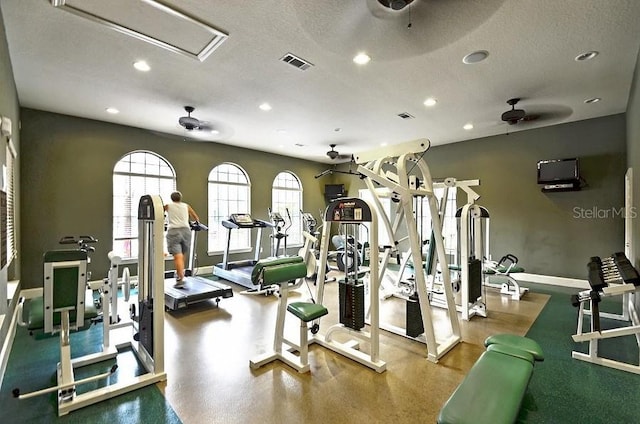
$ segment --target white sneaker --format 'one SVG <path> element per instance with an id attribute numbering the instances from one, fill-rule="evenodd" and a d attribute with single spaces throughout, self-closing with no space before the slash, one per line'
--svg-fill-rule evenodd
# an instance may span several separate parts
<path id="1" fill-rule="evenodd" d="M 179 280 L 176 280 L 176 283 L 174 285 L 175 288 L 180 288 L 184 287 L 185 283 L 183 279 Z"/>

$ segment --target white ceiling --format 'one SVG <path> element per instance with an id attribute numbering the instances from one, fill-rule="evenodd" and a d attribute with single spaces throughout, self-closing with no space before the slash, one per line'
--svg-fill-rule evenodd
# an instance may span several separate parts
<path id="1" fill-rule="evenodd" d="M 640 42 L 640 0 L 416 0 L 401 12 L 386 11 L 373 0 L 170 0 L 162 3 L 227 33 L 229 37 L 203 61 L 169 51 L 52 5 L 49 0 L 0 0 L 19 99 L 22 106 L 174 134 L 177 143 L 207 140 L 318 161 L 329 161 L 325 154 L 332 142 L 342 154 L 364 151 L 385 142 L 391 144 L 424 137 L 437 145 L 625 112 Z M 190 47 L 203 41 L 201 28 L 156 10 L 150 13 L 150 0 L 110 0 L 106 9 L 102 0 L 67 0 L 66 5 L 98 9 L 109 17 Z M 220 133 L 187 132 L 176 124 L 186 104 L 196 107 L 193 116 L 211 123 Z M 510 126 L 499 119 L 511 97 L 522 97 L 518 106 L 530 114 L 540 114 L 540 119 Z M 314 64 L 304 72 L 279 60 L 289 52 Z M 490 52 L 486 61 L 469 65 L 462 63 L 463 56 L 479 49 Z M 365 66 L 356 65 L 351 58 L 365 50 L 373 59 Z M 152 67 L 148 73 L 138 72 L 131 65 L 142 58 Z M 586 51 L 600 52 L 593 60 L 579 62 L 573 58 Z M 438 105 L 428 108 L 422 104 L 427 97 L 436 97 Z M 257 107 L 267 101 L 273 108 L 266 113 Z M 584 104 L 586 98 L 601 97 L 600 103 Z M 107 106 L 119 109 L 117 116 L 105 113 Z M 396 115 L 405 112 L 415 117 L 405 121 Z M 462 128 L 467 122 L 475 126 L 470 132 Z"/>

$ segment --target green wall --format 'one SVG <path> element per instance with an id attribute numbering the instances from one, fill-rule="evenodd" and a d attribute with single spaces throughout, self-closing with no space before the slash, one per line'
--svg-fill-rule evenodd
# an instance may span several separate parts
<path id="1" fill-rule="evenodd" d="M 459 179 L 480 179 L 481 185 L 476 190 L 481 196 L 478 203 L 488 208 L 490 215 L 490 249 L 492 257 L 496 260 L 508 252 L 516 255 L 528 273 L 585 279 L 586 264 L 592 255 L 606 256 L 623 249 L 623 219 L 620 213 L 624 203 L 624 175 L 626 171 L 625 134 L 625 115 L 614 115 L 601 118 L 576 122 L 434 147 L 427 151 L 425 158 L 435 180 L 451 177 Z M 536 181 L 536 165 L 538 160 L 576 157 L 580 159 L 581 173 L 587 184 L 580 192 L 543 193 Z M 357 189 L 363 187 L 357 178 L 343 178 L 342 181 L 350 187 L 350 195 L 357 195 Z"/>
<path id="2" fill-rule="evenodd" d="M 219 144 L 184 140 L 180 137 L 159 134 L 140 129 L 30 109 L 22 109 L 22 141 L 30 147 L 23 153 L 22 181 L 25 181 L 23 200 L 22 251 L 22 281 L 24 287 L 37 287 L 42 285 L 42 253 L 47 250 L 61 248 L 57 241 L 64 235 L 90 234 L 99 239 L 91 265 L 92 279 L 103 278 L 109 268 L 107 254 L 111 249 L 112 227 L 112 174 L 115 163 L 124 155 L 134 150 L 146 150 L 155 152 L 169 161 L 176 171 L 178 189 L 183 193 L 185 201 L 191 204 L 203 220 L 207 215 L 207 178 L 211 169 L 222 162 L 234 162 L 247 171 L 252 185 L 252 214 L 257 218 L 267 219 L 267 209 L 271 203 L 271 185 L 277 173 L 287 169 L 297 175 L 303 183 L 303 204 L 305 209 L 315 212 L 325 206 L 322 194 L 324 182 L 313 177 L 325 168 L 323 164 Z M 221 261 L 221 256 L 207 256 L 205 237 L 200 237 L 197 250 L 199 266 L 213 265 Z M 269 238 L 263 235 L 263 252 L 269 252 Z"/>

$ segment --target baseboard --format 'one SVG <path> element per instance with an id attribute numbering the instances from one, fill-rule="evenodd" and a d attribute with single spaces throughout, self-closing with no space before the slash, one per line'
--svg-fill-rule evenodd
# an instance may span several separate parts
<path id="1" fill-rule="evenodd" d="M 204 267 L 200 267 L 196 268 L 195 274 L 198 275 L 202 275 L 213 274 L 213 271 L 214 267 L 212 266 L 202 266 Z"/>
<path id="2" fill-rule="evenodd" d="M 514 273 L 509 275 L 514 278 L 519 282 L 529 282 L 557 286 L 580 289 L 587 289 L 590 287 L 587 280 L 578 279 L 537 274 L 523 273 Z"/>

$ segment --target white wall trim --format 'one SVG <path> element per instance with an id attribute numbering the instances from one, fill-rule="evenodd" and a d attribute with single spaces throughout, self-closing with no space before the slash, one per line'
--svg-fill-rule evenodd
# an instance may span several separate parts
<path id="1" fill-rule="evenodd" d="M 17 313 L 18 315 L 19 308 L 15 307 L 14 306 L 11 321 L 7 330 L 7 333 L 2 345 L 0 352 L 0 386 L 2 386 L 3 381 L 9 356 L 11 352 L 12 347 L 15 335 L 18 318 Z"/>
<path id="2" fill-rule="evenodd" d="M 213 272 L 214 266 L 202 266 L 204 267 L 200 267 L 196 268 L 195 273 L 197 275 L 209 274 L 213 274 Z"/>
<path id="3" fill-rule="evenodd" d="M 590 288 L 589 284 L 587 280 L 553 276 L 536 274 L 524 273 L 515 273 L 509 275 L 514 278 L 519 282 L 529 282 L 557 286 L 581 289 L 586 289 Z"/>

